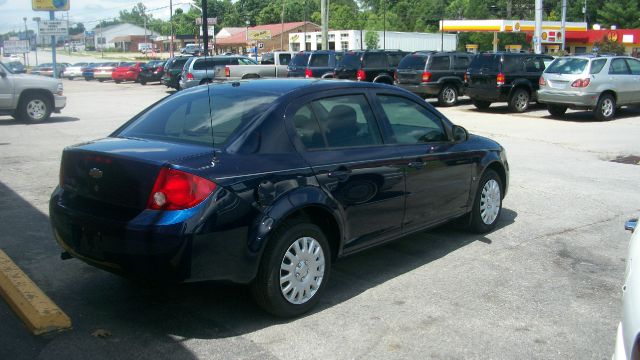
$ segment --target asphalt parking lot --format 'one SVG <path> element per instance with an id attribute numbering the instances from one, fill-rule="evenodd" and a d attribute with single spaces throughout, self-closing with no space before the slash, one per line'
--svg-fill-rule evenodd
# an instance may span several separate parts
<path id="1" fill-rule="evenodd" d="M 64 146 L 108 135 L 131 116 L 170 93 L 161 85 L 119 84 L 64 80 L 68 106 L 45 123 L 30 126 L 0 115 L 0 247 L 72 318 L 73 330 L 37 337 L 31 335 L 7 305 L 0 300 L 0 359 L 125 359 L 233 359 L 352 359 L 428 358 L 439 359 L 610 359 L 620 312 L 620 298 L 629 234 L 622 231 L 625 219 L 640 214 L 640 166 L 611 161 L 621 156 L 640 155 L 640 109 L 623 109 L 616 120 L 604 123 L 596 122 L 585 112 L 569 112 L 564 120 L 551 119 L 544 107 L 536 106 L 527 114 L 509 115 L 505 104 L 494 105 L 486 112 L 477 111 L 467 100 L 453 108 L 439 108 L 453 121 L 466 127 L 470 132 L 491 137 L 507 148 L 511 171 L 511 181 L 498 229 L 484 236 L 472 235 L 448 225 L 346 258 L 335 264 L 328 290 L 316 310 L 298 319 L 285 321 L 268 316 L 254 305 L 245 287 L 222 283 L 200 283 L 158 288 L 134 283 L 75 260 L 60 261 L 60 250 L 52 238 L 48 220 L 48 199 L 58 180 L 59 157 Z"/>

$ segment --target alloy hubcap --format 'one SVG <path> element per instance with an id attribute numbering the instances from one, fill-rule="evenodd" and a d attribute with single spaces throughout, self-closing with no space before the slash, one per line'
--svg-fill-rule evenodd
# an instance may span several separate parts
<path id="1" fill-rule="evenodd" d="M 27 114 L 32 118 L 36 120 L 40 120 L 45 117 L 46 111 L 46 105 L 43 101 L 38 99 L 35 99 L 30 101 L 27 105 Z"/>
<path id="2" fill-rule="evenodd" d="M 516 103 L 516 107 L 519 109 L 525 109 L 528 104 L 528 98 L 526 94 L 524 93 L 519 93 L 517 96 Z"/>
<path id="3" fill-rule="evenodd" d="M 500 210 L 501 204 L 501 200 L 500 187 L 496 180 L 492 179 L 485 183 L 482 189 L 480 201 L 480 214 L 483 222 L 487 225 L 493 224 L 497 217 Z"/>
<path id="4" fill-rule="evenodd" d="M 602 114 L 606 117 L 610 116 L 613 112 L 613 102 L 609 99 L 605 99 L 602 104 Z"/>
<path id="5" fill-rule="evenodd" d="M 282 260 L 280 268 L 280 283 L 281 293 L 288 302 L 294 304 L 303 304 L 312 298 L 320 287 L 324 276 L 325 268 L 325 260 L 323 251 L 318 241 L 310 237 L 301 237 L 293 242 L 287 250 Z"/>
<path id="6" fill-rule="evenodd" d="M 455 92 L 454 90 L 450 88 L 446 88 L 443 95 L 444 98 L 447 103 L 453 103 L 455 100 Z"/>

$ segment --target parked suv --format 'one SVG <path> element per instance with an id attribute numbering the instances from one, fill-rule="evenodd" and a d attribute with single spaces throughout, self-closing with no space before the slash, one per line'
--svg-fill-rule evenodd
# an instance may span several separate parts
<path id="1" fill-rule="evenodd" d="M 66 98 L 63 94 L 63 85 L 60 79 L 52 79 L 39 76 L 24 74 L 14 74 L 4 63 L 0 62 L 0 115 L 10 115 L 17 119 L 31 123 L 46 121 L 52 112 L 59 112 L 66 104 Z"/>
<path id="2" fill-rule="evenodd" d="M 616 109 L 624 105 L 640 104 L 640 60 L 631 57 L 621 56 L 570 56 L 556 59 L 545 71 L 539 80 L 540 89 L 538 93 L 538 98 L 541 103 L 547 103 L 548 111 L 554 116 L 562 116 L 568 108 L 593 110 L 593 114 L 598 120 L 605 121 L 614 118 Z"/>
<path id="3" fill-rule="evenodd" d="M 331 50 L 321 50 L 317 51 L 304 53 L 302 52 L 298 54 L 288 66 L 288 77 L 322 78 L 333 78 L 333 71 L 337 64 L 343 58 L 343 52 L 338 52 Z M 302 65 L 295 59 L 307 59 Z"/>
<path id="4" fill-rule="evenodd" d="M 389 84 L 393 84 L 394 73 L 398 65 L 407 52 L 399 50 L 360 50 L 356 51 L 347 51 L 334 70 L 334 77 L 338 79 L 346 79 L 371 82 L 377 82 Z"/>
<path id="5" fill-rule="evenodd" d="M 177 56 L 171 58 L 165 63 L 164 72 L 161 81 L 165 86 L 179 90 L 179 83 L 182 70 L 185 64 L 190 57 L 188 56 Z"/>
<path id="6" fill-rule="evenodd" d="M 423 97 L 437 96 L 439 104 L 445 106 L 451 106 L 457 103 L 458 96 L 462 94 L 464 90 L 464 75 L 473 57 L 473 54 L 458 52 L 444 52 L 420 51 L 408 55 L 403 58 L 397 68 L 395 79 L 396 85 Z"/>
<path id="7" fill-rule="evenodd" d="M 213 56 L 193 58 L 188 61 L 183 68 L 179 83 L 180 89 L 184 89 L 210 82 L 216 78 L 221 80 L 225 80 L 225 71 L 224 69 L 226 65 L 258 65 L 256 61 L 244 56 L 235 55 L 231 56 L 225 56 Z"/>
<path id="8" fill-rule="evenodd" d="M 480 109 L 486 109 L 494 102 L 508 102 L 509 109 L 514 112 L 523 112 L 527 110 L 531 101 L 535 101 L 537 97 L 538 83 L 540 76 L 544 70 L 546 65 L 552 61 L 553 57 L 546 55 L 523 53 L 499 53 L 485 53 L 479 54 L 474 57 L 466 74 L 466 83 L 465 92 L 471 99 L 474 105 Z"/>

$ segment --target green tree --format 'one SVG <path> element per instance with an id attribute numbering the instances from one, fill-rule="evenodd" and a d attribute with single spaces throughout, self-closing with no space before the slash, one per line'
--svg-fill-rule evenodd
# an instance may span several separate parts
<path id="1" fill-rule="evenodd" d="M 377 32 L 375 31 L 367 31 L 365 35 L 365 44 L 367 49 L 378 49 L 379 47 L 379 36 Z"/>
<path id="2" fill-rule="evenodd" d="M 640 12 L 638 8 L 638 0 L 618 0 L 616 1 L 610 1 L 605 3 L 601 9 L 597 11 L 598 18 L 602 25 L 609 26 L 616 25 L 620 28 L 636 28 L 640 27 Z"/>
<path id="3" fill-rule="evenodd" d="M 617 55 L 621 55 L 625 53 L 625 49 L 623 45 L 617 41 L 613 41 L 609 40 L 605 34 L 601 41 L 594 43 L 594 47 L 599 47 L 598 53 L 613 53 Z"/>

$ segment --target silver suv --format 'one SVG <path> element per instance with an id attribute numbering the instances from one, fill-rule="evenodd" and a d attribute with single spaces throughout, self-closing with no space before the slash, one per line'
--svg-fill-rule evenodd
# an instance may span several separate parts
<path id="1" fill-rule="evenodd" d="M 563 116 L 567 108 L 592 110 L 595 118 L 602 121 L 610 120 L 614 118 L 617 108 L 626 105 L 640 104 L 640 60 L 625 56 L 572 56 L 557 58 L 547 68 L 539 79 L 538 101 L 547 104 L 549 113 L 554 116 Z"/>
<path id="2" fill-rule="evenodd" d="M 234 55 L 228 56 L 221 56 L 193 57 L 184 65 L 179 85 L 180 89 L 184 89 L 210 82 L 217 78 L 221 80 L 225 80 L 225 65 L 257 65 L 257 62 L 247 57 Z"/>

